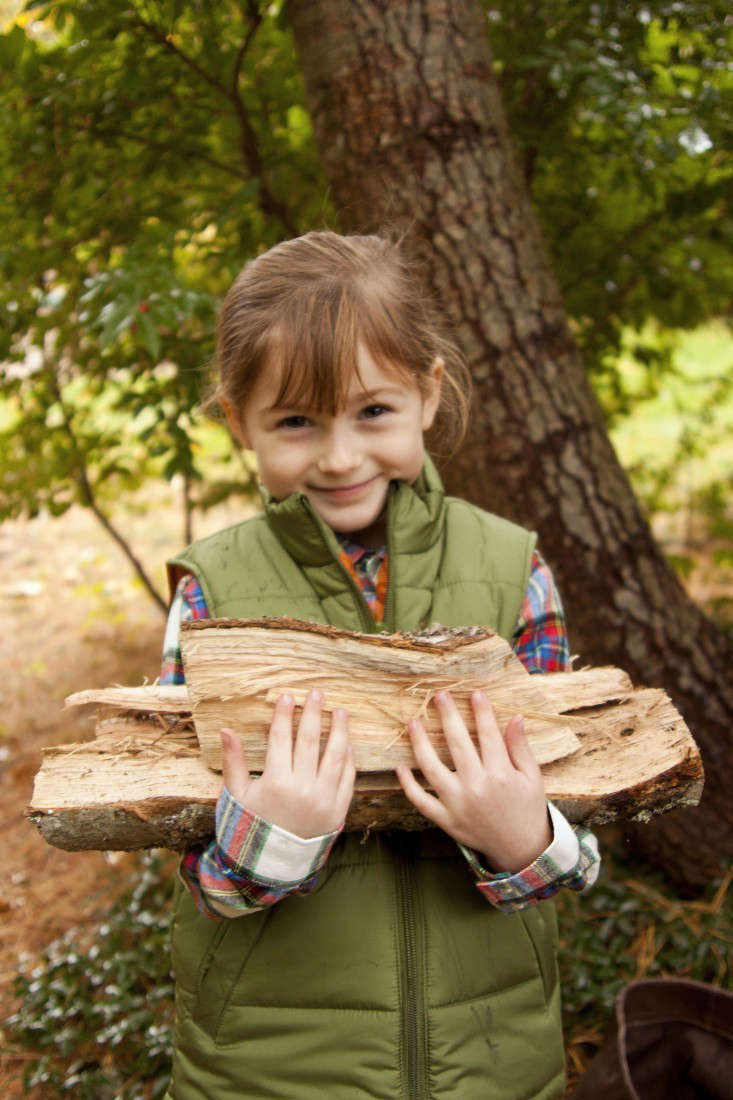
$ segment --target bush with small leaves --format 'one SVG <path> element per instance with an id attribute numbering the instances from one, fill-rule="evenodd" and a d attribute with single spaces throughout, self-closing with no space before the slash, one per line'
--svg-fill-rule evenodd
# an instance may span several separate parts
<path id="1" fill-rule="evenodd" d="M 171 876 L 159 854 L 143 854 L 129 890 L 119 898 L 103 923 L 92 927 L 76 927 L 47 947 L 37 964 L 17 977 L 14 990 L 21 1001 L 19 1010 L 6 1021 L 8 1037 L 38 1054 L 38 1060 L 29 1064 L 23 1081 L 28 1090 L 41 1085 L 43 1096 L 77 1097 L 81 1100 L 154 1100 L 166 1091 L 170 1066 L 173 995 L 169 948 Z"/>

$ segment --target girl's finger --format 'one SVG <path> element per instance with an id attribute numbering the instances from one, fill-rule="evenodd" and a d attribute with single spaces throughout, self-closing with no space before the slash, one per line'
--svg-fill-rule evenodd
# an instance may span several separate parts
<path id="1" fill-rule="evenodd" d="M 316 776 L 318 769 L 322 724 L 322 709 L 323 697 L 320 691 L 314 690 L 308 693 L 303 707 L 293 750 L 293 771 L 305 776 Z"/>
<path id="2" fill-rule="evenodd" d="M 249 771 L 245 760 L 243 748 L 239 737 L 231 729 L 221 729 L 223 783 L 228 791 L 237 801 L 242 802 L 251 781 Z"/>
<path id="3" fill-rule="evenodd" d="M 484 692 L 478 691 L 472 694 L 471 700 L 475 718 L 482 760 L 484 764 L 493 774 L 506 767 L 507 759 L 507 751 L 501 730 L 497 722 L 493 708 L 488 698 Z"/>
<path id="4" fill-rule="evenodd" d="M 264 771 L 281 775 L 289 773 L 292 768 L 293 713 L 294 709 L 294 701 L 291 695 L 285 694 L 277 699 L 269 733 L 265 760 Z"/>
<path id="5" fill-rule="evenodd" d="M 530 778 L 535 778 L 540 770 L 526 735 L 523 716 L 517 716 L 512 718 L 506 728 L 504 735 L 507 753 L 515 768 Z"/>
<path id="6" fill-rule="evenodd" d="M 417 763 L 424 776 L 436 792 L 440 795 L 447 791 L 454 774 L 441 761 L 425 730 L 423 723 L 419 720 L 411 720 L 408 725 L 413 751 Z"/>
<path id="7" fill-rule="evenodd" d="M 399 782 L 407 798 L 423 816 L 432 821 L 446 831 L 449 824 L 449 814 L 439 799 L 424 789 L 417 781 L 411 769 L 404 765 L 398 765 L 395 770 Z"/>
<path id="8" fill-rule="evenodd" d="M 480 757 L 463 720 L 449 692 L 445 691 L 439 691 L 434 695 L 434 700 L 439 712 L 444 734 L 457 772 L 464 774 L 470 770 L 475 771 L 481 764 Z"/>
<path id="9" fill-rule="evenodd" d="M 341 822 L 345 819 L 353 796 L 356 772 L 352 747 L 347 744 L 344 763 L 334 801 L 336 815 Z"/>
<path id="10" fill-rule="evenodd" d="M 342 708 L 336 708 L 331 715 L 329 735 L 322 755 L 318 771 L 319 776 L 327 780 L 338 781 L 344 769 L 349 746 L 348 733 L 348 712 Z"/>

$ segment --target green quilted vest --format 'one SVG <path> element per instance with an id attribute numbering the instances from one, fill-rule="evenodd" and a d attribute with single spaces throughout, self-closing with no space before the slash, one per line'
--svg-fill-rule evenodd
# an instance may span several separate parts
<path id="1" fill-rule="evenodd" d="M 555 952 L 557 931 L 551 902 L 506 917 L 491 907 L 476 889 L 470 871 L 453 841 L 439 830 L 347 835 L 338 840 L 312 894 L 290 897 L 262 912 L 218 923 L 199 914 L 185 889 L 178 896 L 173 936 L 173 959 L 177 985 L 177 1026 L 169 1100 L 326 1100 L 529 1100 L 555 1100 L 564 1094 L 564 1061 Z M 511 637 L 528 579 L 534 536 L 456 499 L 444 498 L 438 476 L 429 460 L 416 486 L 394 485 L 388 503 L 389 582 L 384 624 L 375 624 L 355 583 L 338 562 L 338 543 L 301 496 L 267 504 L 266 513 L 193 545 L 170 564 L 197 574 L 212 615 L 238 617 L 286 614 L 355 630 L 412 630 L 435 621 L 447 626 L 486 624 Z"/>

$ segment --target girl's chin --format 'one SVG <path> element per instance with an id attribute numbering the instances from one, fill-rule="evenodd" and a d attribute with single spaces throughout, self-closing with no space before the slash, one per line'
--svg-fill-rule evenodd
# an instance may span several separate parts
<path id="1" fill-rule="evenodd" d="M 386 535 L 386 510 L 383 506 L 377 514 L 350 517 L 346 515 L 339 516 L 335 514 L 325 515 L 321 512 L 322 517 L 336 533 L 345 537 L 361 546 L 372 549 L 384 546 Z"/>

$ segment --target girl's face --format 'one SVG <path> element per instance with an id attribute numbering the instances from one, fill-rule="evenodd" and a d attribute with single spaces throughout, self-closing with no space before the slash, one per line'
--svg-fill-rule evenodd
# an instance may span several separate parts
<path id="1" fill-rule="evenodd" d="M 224 404 L 230 428 L 241 445 L 255 452 L 263 485 L 275 499 L 283 499 L 295 491 L 305 495 L 316 512 L 333 529 L 368 547 L 384 543 L 384 512 L 390 481 L 395 479 L 411 483 L 419 476 L 424 460 L 423 432 L 431 426 L 439 404 L 442 363 L 436 362 L 432 369 L 426 395 L 396 370 L 384 369 L 360 344 L 357 369 L 351 379 L 343 407 L 334 415 L 304 407 L 275 405 L 280 383 L 277 370 L 263 371 L 242 413 Z"/>

